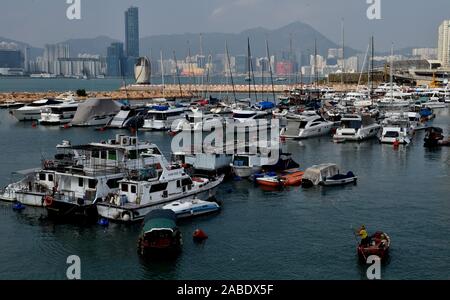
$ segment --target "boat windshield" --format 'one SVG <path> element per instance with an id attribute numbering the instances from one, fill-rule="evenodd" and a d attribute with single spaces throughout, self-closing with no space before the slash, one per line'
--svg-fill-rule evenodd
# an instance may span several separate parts
<path id="1" fill-rule="evenodd" d="M 301 121 L 299 127 L 300 129 L 304 129 L 308 123 L 307 121 Z"/>
<path id="2" fill-rule="evenodd" d="M 235 113 L 233 116 L 234 118 L 239 119 L 246 119 L 254 117 L 256 114 L 257 113 L 251 114 L 245 114 Z"/>
<path id="3" fill-rule="evenodd" d="M 395 131 L 389 131 L 385 133 L 384 136 L 384 137 L 389 138 L 395 138 L 399 137 L 399 132 Z"/>
<path id="4" fill-rule="evenodd" d="M 249 157 L 243 156 L 236 156 L 233 163 L 235 167 L 236 166 L 248 166 L 249 164 Z"/>
<path id="5" fill-rule="evenodd" d="M 348 128 L 357 129 L 361 128 L 362 122 L 359 120 L 341 120 L 341 124 L 342 128 Z"/>

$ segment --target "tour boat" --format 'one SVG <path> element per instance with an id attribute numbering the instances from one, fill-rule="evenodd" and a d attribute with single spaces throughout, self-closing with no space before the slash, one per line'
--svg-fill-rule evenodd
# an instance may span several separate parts
<path id="1" fill-rule="evenodd" d="M 376 136 L 381 129 L 381 125 L 377 124 L 373 120 L 370 116 L 348 115 L 344 115 L 341 119 L 340 127 L 336 131 L 335 135 L 332 137 L 336 140 L 343 141 L 360 141 L 368 139 Z"/>
<path id="2" fill-rule="evenodd" d="M 138 251 L 140 255 L 169 255 L 176 254 L 181 250 L 182 242 L 182 235 L 176 223 L 177 217 L 175 213 L 171 210 L 163 209 L 159 209 L 150 212 L 146 215 L 138 241 Z"/>
<path id="3" fill-rule="evenodd" d="M 137 166 L 129 171 L 127 177 L 118 182 L 119 188 L 118 192 L 111 194 L 105 199 L 96 203 L 98 213 L 101 217 L 116 221 L 129 222 L 133 222 L 142 220 L 146 214 L 152 210 L 159 208 L 166 204 L 177 200 L 197 198 L 203 200 L 207 200 L 214 196 L 218 186 L 223 181 L 224 175 L 220 176 L 207 178 L 203 177 L 190 177 L 183 168 L 179 166 L 169 165 L 163 156 L 159 153 L 142 153 L 141 157 L 147 161 L 139 167 Z"/>
<path id="4" fill-rule="evenodd" d="M 181 200 L 173 202 L 163 206 L 162 209 L 168 209 L 174 211 L 178 219 L 192 217 L 201 215 L 210 214 L 216 212 L 220 210 L 220 206 L 215 202 L 209 201 L 205 201 L 198 199 L 190 199 L 186 200 Z"/>
<path id="5" fill-rule="evenodd" d="M 388 257 L 391 241 L 389 235 L 383 232 L 379 231 L 369 237 L 369 242 L 367 245 L 363 245 L 359 244 L 357 247 L 357 251 L 359 259 L 364 263 L 367 263 L 367 259 L 371 256 L 378 256 L 382 262 L 385 262 Z"/>

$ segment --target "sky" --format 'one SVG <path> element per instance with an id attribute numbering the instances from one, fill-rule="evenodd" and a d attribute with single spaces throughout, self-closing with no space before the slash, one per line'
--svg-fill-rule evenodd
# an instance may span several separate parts
<path id="1" fill-rule="evenodd" d="M 437 47 L 437 27 L 446 19 L 450 19 L 450 0 L 444 0 L 225 0 L 81 0 L 81 20 L 68 20 L 66 16 L 67 3 L 76 0 L 0 0 L 0 36 L 29 43 L 34 46 L 42 47 L 45 43 L 54 43 L 73 38 L 90 38 L 103 35 L 122 40 L 124 36 L 124 11 L 131 5 L 140 7 L 140 25 L 141 37 L 158 34 L 219 32 L 236 33 L 250 28 L 259 27 L 275 29 L 296 21 L 301 21 L 309 24 L 333 41 L 340 43 L 341 37 L 341 23 L 344 19 L 346 44 L 356 49 L 366 49 L 370 35 L 374 34 L 379 48 L 388 50 L 393 41 L 396 48 L 415 47 Z M 381 20 L 369 20 L 367 16 L 368 2 L 380 1 L 381 13 Z"/>

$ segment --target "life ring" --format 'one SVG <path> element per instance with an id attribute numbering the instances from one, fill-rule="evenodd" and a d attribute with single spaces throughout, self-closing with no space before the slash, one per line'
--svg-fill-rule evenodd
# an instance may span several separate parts
<path id="1" fill-rule="evenodd" d="M 53 197 L 52 197 L 48 195 L 44 197 L 44 200 L 45 206 L 51 206 L 53 203 L 53 199 L 54 201 Z"/>

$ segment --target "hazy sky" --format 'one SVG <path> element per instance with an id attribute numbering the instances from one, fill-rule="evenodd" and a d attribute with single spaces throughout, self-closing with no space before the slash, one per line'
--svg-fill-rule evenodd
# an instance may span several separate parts
<path id="1" fill-rule="evenodd" d="M 36 46 L 65 40 L 71 38 L 83 38 L 104 35 L 123 40 L 124 32 L 124 10 L 131 5 L 139 6 L 140 10 L 140 24 L 141 36 L 166 33 L 239 32 L 246 29 L 260 26 L 272 29 L 280 27 L 294 21 L 301 21 L 311 25 L 331 39 L 340 43 L 340 19 L 344 18 L 348 45 L 358 49 L 366 49 L 370 35 L 375 34 L 378 47 L 388 48 L 393 40 L 397 48 L 412 46 L 437 46 L 437 28 L 444 19 L 450 19 L 450 0 L 381 0 L 382 20 L 368 20 L 365 13 L 368 7 L 367 0 L 81 0 L 82 8 L 82 20 L 71 21 L 66 18 L 67 0 L 0 0 L 0 36 L 30 43 Z"/>

